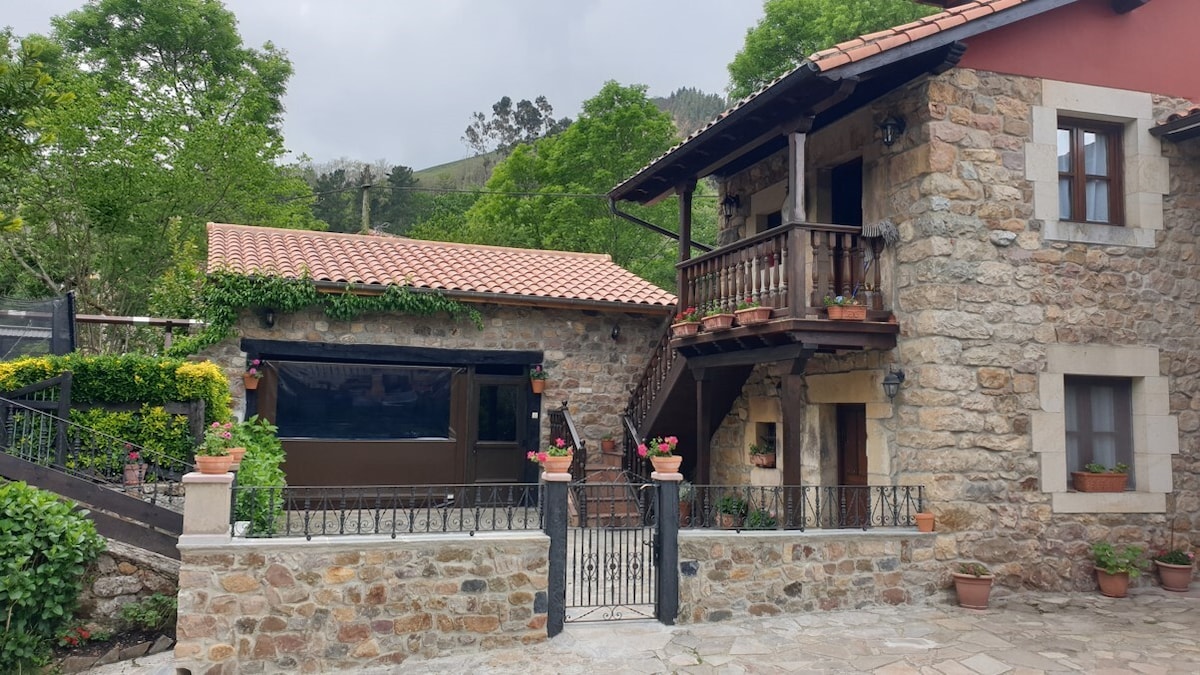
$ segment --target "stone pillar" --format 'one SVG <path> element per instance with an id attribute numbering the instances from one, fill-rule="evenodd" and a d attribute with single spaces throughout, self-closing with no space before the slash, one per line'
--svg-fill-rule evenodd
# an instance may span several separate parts
<path id="1" fill-rule="evenodd" d="M 567 497 L 568 485 L 572 476 L 568 473 L 556 473 L 542 472 L 542 478 L 544 485 L 545 532 L 550 538 L 547 591 L 547 636 L 553 637 L 562 632 L 565 620 L 567 532 L 568 501 Z"/>
<path id="2" fill-rule="evenodd" d="M 651 477 L 657 486 L 657 533 L 655 546 L 657 557 L 658 577 L 656 605 L 656 618 L 665 625 L 674 625 L 679 611 L 679 553 L 678 542 L 679 520 L 679 486 L 684 477 L 680 472 L 668 473 L 652 472 Z"/>
<path id="3" fill-rule="evenodd" d="M 193 472 L 185 475 L 182 479 L 186 493 L 183 528 L 179 543 L 181 549 L 191 545 L 201 545 L 228 544 L 231 539 L 230 517 L 232 501 L 231 487 L 235 477 L 232 473 L 216 474 L 205 474 Z"/>

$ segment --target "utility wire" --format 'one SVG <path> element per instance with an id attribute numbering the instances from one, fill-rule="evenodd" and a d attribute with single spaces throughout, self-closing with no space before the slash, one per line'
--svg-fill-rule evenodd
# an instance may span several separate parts
<path id="1" fill-rule="evenodd" d="M 409 186 L 394 186 L 383 184 L 370 185 L 371 188 L 384 188 L 398 191 L 440 193 L 454 193 L 484 195 L 495 195 L 525 197 L 535 197 L 539 196 L 573 198 L 608 198 L 608 194 L 600 193 L 560 193 L 538 192 L 498 191 Z M 317 196 L 362 190 L 364 186 L 352 186 L 319 192 L 313 192 L 311 196 Z M 718 195 L 693 195 L 693 199 L 715 199 Z M 290 197 L 286 201 L 307 198 L 309 195 Z"/>

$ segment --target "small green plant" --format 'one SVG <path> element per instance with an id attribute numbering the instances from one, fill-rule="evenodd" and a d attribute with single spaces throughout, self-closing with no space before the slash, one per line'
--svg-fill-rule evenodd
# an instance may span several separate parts
<path id="1" fill-rule="evenodd" d="M 679 487 L 679 498 L 680 502 L 688 502 L 692 500 L 694 496 L 694 486 L 688 481 L 685 480 L 680 482 Z"/>
<path id="2" fill-rule="evenodd" d="M 715 507 L 718 513 L 737 516 L 744 516 L 748 509 L 748 504 L 746 500 L 736 495 L 726 495 L 716 502 Z"/>
<path id="3" fill-rule="evenodd" d="M 150 631 L 160 631 L 174 624 L 177 616 L 177 597 L 156 593 L 138 602 L 126 604 L 120 608 L 120 619 L 125 625 L 135 629 Z"/>
<path id="4" fill-rule="evenodd" d="M 756 509 L 750 513 L 746 520 L 746 529 L 773 529 L 777 527 L 778 521 L 769 511 L 761 509 Z"/>
<path id="5" fill-rule="evenodd" d="M 605 433 L 601 438 L 602 441 L 614 441 L 614 435 L 611 433 Z"/>
<path id="6" fill-rule="evenodd" d="M 823 303 L 826 307 L 831 306 L 845 306 L 861 304 L 854 295 L 848 296 L 839 295 L 837 296 L 828 296 L 828 295 L 823 298 Z"/>
<path id="7" fill-rule="evenodd" d="M 1167 564 L 1180 565 L 1186 565 L 1191 566 L 1194 562 L 1194 554 L 1190 552 L 1186 552 L 1181 549 L 1172 549 L 1170 550 L 1161 550 L 1153 558 L 1153 560 Z"/>
<path id="8" fill-rule="evenodd" d="M 1128 574 L 1130 578 L 1136 578 L 1140 575 L 1144 562 L 1144 548 L 1134 545 L 1128 545 L 1118 548 L 1107 542 L 1097 542 L 1090 548 L 1095 567 L 1109 574 Z"/>
<path id="9" fill-rule="evenodd" d="M 1119 463 L 1112 467 L 1108 467 L 1099 463 L 1089 463 L 1083 467 L 1087 473 L 1100 474 L 1106 473 L 1121 474 L 1127 473 L 1129 466 L 1123 463 Z"/>
<path id="10" fill-rule="evenodd" d="M 546 380 L 548 375 L 548 374 L 541 364 L 536 364 L 530 371 L 529 375 L 531 380 Z"/>
<path id="11" fill-rule="evenodd" d="M 717 304 L 713 304 L 706 307 L 703 314 L 704 317 L 720 315 L 729 313 L 726 309 Z"/>
<path id="12" fill-rule="evenodd" d="M 747 297 L 745 299 L 738 301 L 736 308 L 738 310 L 754 309 L 759 307 L 762 305 L 759 302 L 755 301 L 751 298 Z"/>
<path id="13" fill-rule="evenodd" d="M 773 442 L 763 441 L 765 442 L 751 445 L 749 449 L 751 455 L 767 455 L 776 453 L 776 449 Z"/>
<path id="14" fill-rule="evenodd" d="M 277 437 L 277 427 L 256 415 L 233 427 L 233 440 L 237 445 L 247 448 L 238 472 L 238 488 L 236 492 L 235 520 L 250 521 L 249 535 L 269 535 L 276 531 L 278 517 L 282 512 L 285 477 L 280 466 L 285 456 L 281 443 Z"/>
<path id="15" fill-rule="evenodd" d="M 89 642 L 102 642 L 108 640 L 112 634 L 106 631 L 91 631 L 82 625 L 76 625 L 58 636 L 57 643 L 60 648 L 71 649 L 77 648 Z"/>
<path id="16" fill-rule="evenodd" d="M 958 573 L 978 577 L 989 576 L 991 573 L 987 567 L 980 563 L 976 562 L 959 564 Z"/>

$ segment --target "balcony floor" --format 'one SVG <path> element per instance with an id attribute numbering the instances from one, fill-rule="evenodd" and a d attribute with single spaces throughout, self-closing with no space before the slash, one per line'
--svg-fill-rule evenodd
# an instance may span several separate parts
<path id="1" fill-rule="evenodd" d="M 755 325 L 741 326 L 715 331 L 703 331 L 694 336 L 672 338 L 669 345 L 691 360 L 713 360 L 715 365 L 732 365 L 783 360 L 805 356 L 811 353 L 870 349 L 887 350 L 895 347 L 900 325 L 889 320 L 890 312 L 873 312 L 867 321 L 851 321 L 810 318 L 782 318 Z"/>

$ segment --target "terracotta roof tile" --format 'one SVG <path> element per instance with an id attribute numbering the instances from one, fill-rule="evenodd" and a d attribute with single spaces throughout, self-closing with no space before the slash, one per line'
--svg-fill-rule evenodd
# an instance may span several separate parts
<path id="1" fill-rule="evenodd" d="M 335 233 L 210 223 L 208 227 L 208 271 L 223 269 L 245 274 L 262 272 L 297 278 L 306 271 L 313 280 L 352 284 L 381 285 L 408 283 L 411 287 L 573 300 L 599 301 L 667 307 L 675 304 L 676 297 L 613 263 L 609 255 L 510 248 L 418 240 L 394 237 Z"/>

